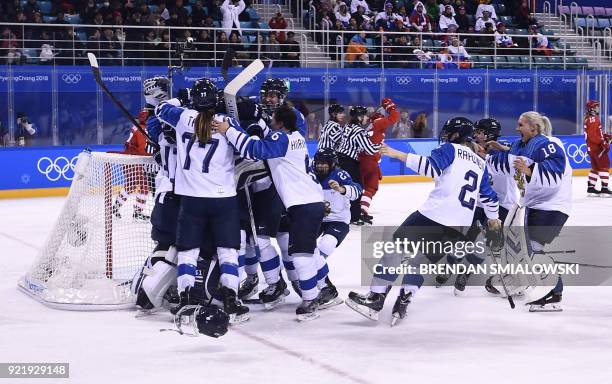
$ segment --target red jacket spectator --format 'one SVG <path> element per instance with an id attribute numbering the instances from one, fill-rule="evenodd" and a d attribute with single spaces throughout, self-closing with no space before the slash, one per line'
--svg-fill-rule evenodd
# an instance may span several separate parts
<path id="1" fill-rule="evenodd" d="M 271 18 L 269 22 L 269 27 L 272 29 L 286 29 L 288 25 L 287 21 L 284 18 L 280 12 L 278 12 L 275 17 Z M 286 39 L 285 32 L 281 31 L 277 33 L 277 39 L 280 43 L 284 43 Z"/>

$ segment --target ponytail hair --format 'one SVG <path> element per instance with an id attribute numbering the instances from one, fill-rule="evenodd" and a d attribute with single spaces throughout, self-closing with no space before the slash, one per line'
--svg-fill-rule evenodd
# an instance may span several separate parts
<path id="1" fill-rule="evenodd" d="M 194 122 L 194 131 L 198 140 L 200 144 L 205 144 L 209 142 L 212 136 L 212 124 L 215 111 L 214 109 L 207 109 L 199 111 L 199 112 Z"/>
<path id="2" fill-rule="evenodd" d="M 533 111 L 522 113 L 519 118 L 527 120 L 528 124 L 532 127 L 536 128 L 537 132 L 546 136 L 552 136 L 552 125 L 548 117 L 544 116 L 537 112 Z"/>

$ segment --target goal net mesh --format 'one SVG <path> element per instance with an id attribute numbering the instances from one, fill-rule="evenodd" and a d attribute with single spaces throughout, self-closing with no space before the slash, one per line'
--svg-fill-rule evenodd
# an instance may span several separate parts
<path id="1" fill-rule="evenodd" d="M 154 202 L 155 177 L 159 167 L 151 157 L 108 153 L 100 153 L 84 151 L 79 156 L 75 169 L 75 175 L 66 201 L 58 219 L 43 248 L 28 272 L 18 283 L 22 289 L 42 302 L 51 306 L 66 309 L 85 310 L 118 309 L 132 307 L 136 298 L 130 291 L 130 282 L 154 248 L 151 233 L 150 217 Z"/>

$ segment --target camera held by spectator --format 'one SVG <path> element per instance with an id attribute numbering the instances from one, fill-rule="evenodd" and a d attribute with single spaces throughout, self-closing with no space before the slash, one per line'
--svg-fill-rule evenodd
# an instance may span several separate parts
<path id="1" fill-rule="evenodd" d="M 18 112 L 17 115 L 17 121 L 16 119 L 17 124 L 20 129 L 18 140 L 18 146 L 25 146 L 26 142 L 26 136 L 32 136 L 36 134 L 36 130 L 33 126 L 32 122 L 29 119 L 25 113 Z"/>

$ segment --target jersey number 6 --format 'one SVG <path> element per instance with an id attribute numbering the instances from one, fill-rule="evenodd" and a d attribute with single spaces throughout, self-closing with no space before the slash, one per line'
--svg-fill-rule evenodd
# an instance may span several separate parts
<path id="1" fill-rule="evenodd" d="M 211 139 L 205 144 L 198 142 L 198 148 L 204 148 L 208 145 L 210 145 L 209 149 L 203 159 L 202 172 L 207 174 L 209 171 L 209 165 L 215 152 L 217 148 L 219 143 L 219 139 Z M 187 140 L 186 157 L 184 164 L 183 169 L 187 170 L 190 169 L 191 161 L 190 152 L 196 140 L 196 138 L 193 133 L 185 132 L 182 136 L 182 141 L 184 144 Z"/>
<path id="2" fill-rule="evenodd" d="M 464 179 L 469 182 L 462 187 L 458 198 L 462 206 L 472 210 L 474 209 L 475 199 L 471 197 L 466 201 L 466 196 L 468 192 L 471 193 L 476 191 L 478 183 L 478 175 L 474 171 L 470 170 L 465 174 Z"/>

